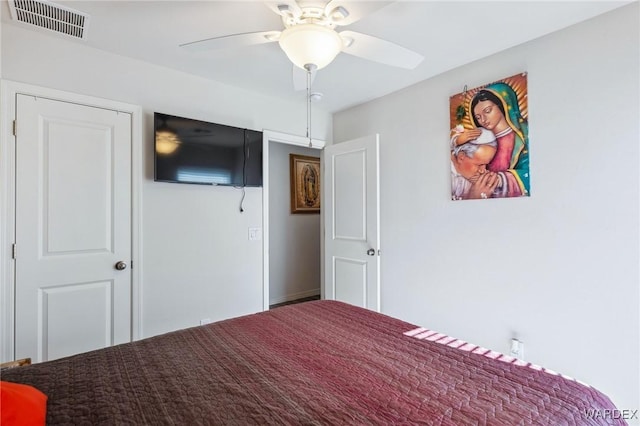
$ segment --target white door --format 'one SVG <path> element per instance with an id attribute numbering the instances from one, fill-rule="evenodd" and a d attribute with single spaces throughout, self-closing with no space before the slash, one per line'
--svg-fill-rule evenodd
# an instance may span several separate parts
<path id="1" fill-rule="evenodd" d="M 16 207 L 15 358 L 31 357 L 35 363 L 130 341 L 131 334 L 131 114 L 25 95 L 16 95 Z M 118 261 L 126 262 L 126 268 L 121 270 L 114 268 Z"/>
<path id="2" fill-rule="evenodd" d="M 379 145 L 378 134 L 359 139 L 335 144 L 325 148 L 324 159 L 324 171 L 325 249 L 325 298 L 342 301 L 376 311 L 380 311 L 379 258 L 380 254 L 379 233 Z"/>

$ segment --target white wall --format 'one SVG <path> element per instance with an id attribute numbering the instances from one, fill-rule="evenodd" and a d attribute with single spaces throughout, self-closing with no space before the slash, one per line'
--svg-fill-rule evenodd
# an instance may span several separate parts
<path id="1" fill-rule="evenodd" d="M 269 182 L 269 216 L 270 236 L 269 243 L 270 267 L 269 272 L 270 294 L 269 303 L 274 304 L 320 294 L 320 268 L 321 264 L 320 241 L 320 214 L 290 214 L 290 171 L 289 154 L 293 154 L 320 157 L 320 150 L 272 142 L 269 149 Z"/>
<path id="2" fill-rule="evenodd" d="M 304 134 L 306 127 L 305 104 L 288 103 L 179 72 L 89 48 L 78 42 L 9 25 L 2 25 L 2 77 L 11 80 L 140 105 L 144 112 L 144 181 L 142 186 L 143 240 L 142 325 L 143 337 L 198 324 L 199 319 L 208 318 L 215 320 L 262 310 L 262 245 L 260 241 L 248 242 L 248 227 L 262 227 L 262 188 L 247 188 L 243 214 L 239 212 L 241 191 L 233 188 L 170 184 L 153 182 L 153 111 L 157 111 L 257 130 L 268 129 L 291 134 Z M 331 116 L 317 108 L 314 114 L 314 137 L 330 140 Z"/>
<path id="3" fill-rule="evenodd" d="M 621 409 L 640 409 L 639 294 L 639 80 L 638 2 L 597 18 L 429 79 L 408 89 L 334 115 L 334 142 L 380 132 L 382 312 L 503 352 L 507 352 L 509 339 L 516 333 L 525 343 L 525 359 L 588 382 L 608 394 Z M 523 71 L 528 71 L 531 178 L 531 198 L 450 202 L 449 151 L 449 96 L 461 92 L 465 84 L 472 88 Z"/>

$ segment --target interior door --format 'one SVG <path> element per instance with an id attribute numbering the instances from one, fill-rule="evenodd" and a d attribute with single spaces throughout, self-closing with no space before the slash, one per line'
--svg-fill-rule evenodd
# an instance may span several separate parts
<path id="1" fill-rule="evenodd" d="M 324 168 L 325 250 L 325 298 L 342 301 L 376 311 L 380 311 L 380 297 L 379 190 L 379 135 L 374 135 L 354 140 L 335 144 L 325 148 L 324 161 Z"/>
<path id="2" fill-rule="evenodd" d="M 131 114 L 26 95 L 16 95 L 16 146 L 15 353 L 16 358 L 31 357 L 33 361 L 45 361 L 129 341 L 131 337 L 131 275 L 130 271 L 131 247 Z"/>

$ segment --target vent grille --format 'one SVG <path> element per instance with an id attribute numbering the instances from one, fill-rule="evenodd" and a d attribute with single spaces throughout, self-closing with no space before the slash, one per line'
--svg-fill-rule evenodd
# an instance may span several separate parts
<path id="1" fill-rule="evenodd" d="M 9 4 L 11 15 L 14 20 L 80 39 L 86 39 L 86 30 L 89 20 L 89 15 L 85 13 L 63 6 L 52 3 L 46 0 L 10 0 Z"/>

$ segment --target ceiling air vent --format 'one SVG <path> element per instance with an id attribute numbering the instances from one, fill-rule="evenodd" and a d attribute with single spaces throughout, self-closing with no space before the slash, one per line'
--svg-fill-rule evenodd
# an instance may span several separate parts
<path id="1" fill-rule="evenodd" d="M 44 0 L 8 0 L 11 15 L 14 20 L 80 39 L 86 39 L 86 31 L 89 21 L 89 15 L 85 13 L 60 5 Z"/>

